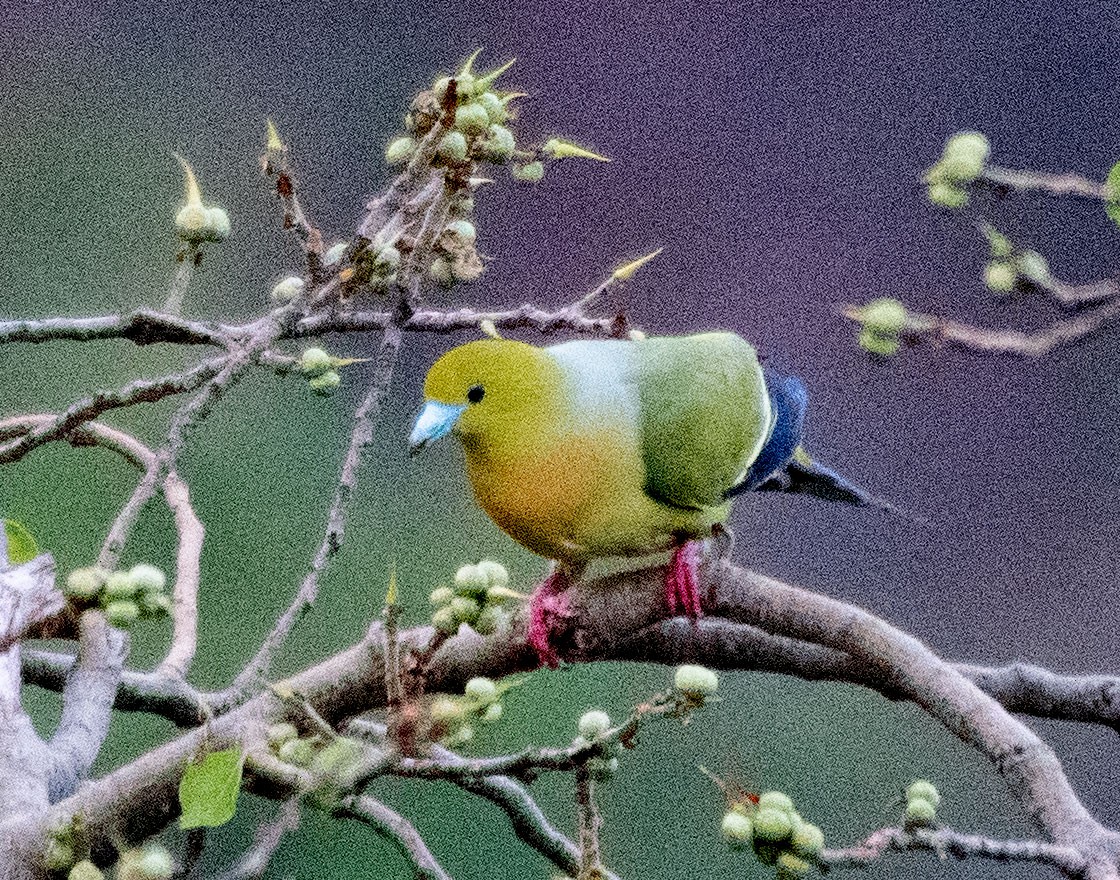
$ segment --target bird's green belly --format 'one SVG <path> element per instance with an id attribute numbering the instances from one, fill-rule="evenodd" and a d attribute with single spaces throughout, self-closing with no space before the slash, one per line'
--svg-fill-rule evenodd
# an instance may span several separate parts
<path id="1" fill-rule="evenodd" d="M 597 434 L 593 442 L 570 438 L 548 450 L 534 453 L 496 455 L 477 448 L 467 450 L 468 473 L 477 499 L 488 515 L 514 539 L 538 555 L 569 562 L 581 562 L 599 556 L 637 555 L 667 548 L 676 535 L 702 536 L 708 534 L 715 523 L 725 520 L 731 504 L 694 510 L 674 508 L 654 500 L 643 491 L 644 471 L 638 454 L 626 437 Z"/>

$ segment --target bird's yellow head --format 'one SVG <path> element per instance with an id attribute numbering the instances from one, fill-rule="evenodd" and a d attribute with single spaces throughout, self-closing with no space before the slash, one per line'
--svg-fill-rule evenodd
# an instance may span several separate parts
<path id="1" fill-rule="evenodd" d="M 446 353 L 429 369 L 424 386 L 425 406 L 417 418 L 409 440 L 411 452 L 415 453 L 431 442 L 453 433 L 468 445 L 504 437 L 513 432 L 525 431 L 540 419 L 547 419 L 555 405 L 562 378 L 559 368 L 545 350 L 520 342 L 502 339 L 486 339 L 467 343 Z"/>

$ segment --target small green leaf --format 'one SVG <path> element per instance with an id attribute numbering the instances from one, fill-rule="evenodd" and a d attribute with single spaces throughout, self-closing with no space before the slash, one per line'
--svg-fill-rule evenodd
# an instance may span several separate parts
<path id="1" fill-rule="evenodd" d="M 187 766 L 179 787 L 179 797 L 181 809 L 180 828 L 185 829 L 222 826 L 233 817 L 240 788 L 244 756 L 240 746 L 234 746 L 228 749 L 210 753 Z"/>
<path id="2" fill-rule="evenodd" d="M 39 553 L 36 542 L 21 523 L 16 521 L 4 519 L 3 523 L 8 545 L 7 551 L 9 563 L 13 565 L 20 565 L 30 561 L 37 557 Z"/>

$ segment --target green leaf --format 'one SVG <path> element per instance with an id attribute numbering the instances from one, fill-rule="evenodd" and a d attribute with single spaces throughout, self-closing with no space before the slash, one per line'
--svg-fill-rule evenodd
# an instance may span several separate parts
<path id="1" fill-rule="evenodd" d="M 1110 219 L 1118 225 L 1120 225 L 1120 162 L 1117 162 L 1111 169 L 1106 180 L 1106 184 L 1110 192 L 1110 197 L 1105 204 L 1105 209 Z"/>
<path id="2" fill-rule="evenodd" d="M 30 561 L 37 557 L 39 553 L 36 542 L 21 523 L 11 520 L 4 519 L 3 523 L 8 545 L 7 551 L 9 563 L 13 565 L 19 565 Z"/>
<path id="3" fill-rule="evenodd" d="M 234 746 L 228 749 L 210 753 L 187 766 L 179 787 L 179 797 L 181 809 L 180 826 L 183 830 L 202 827 L 218 827 L 229 821 L 234 815 L 241 782 L 244 755 L 240 746 Z"/>

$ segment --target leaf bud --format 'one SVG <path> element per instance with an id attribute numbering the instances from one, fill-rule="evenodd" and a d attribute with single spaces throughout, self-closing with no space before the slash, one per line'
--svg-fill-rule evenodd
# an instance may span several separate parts
<path id="1" fill-rule="evenodd" d="M 386 162 L 390 165 L 401 165 L 409 161 L 415 151 L 417 144 L 413 138 L 409 137 L 398 137 L 389 143 L 385 151 L 385 156 Z"/>
<path id="2" fill-rule="evenodd" d="M 998 260 L 987 262 L 984 272 L 984 283 L 992 291 L 998 293 L 1008 293 L 1015 288 L 1017 280 L 1017 273 L 1014 265 L 1007 261 Z"/>
<path id="3" fill-rule="evenodd" d="M 905 796 L 908 801 L 918 799 L 927 801 L 936 808 L 941 804 L 941 797 L 935 786 L 927 780 L 919 779 L 911 783 L 907 788 L 905 792 Z"/>
<path id="4" fill-rule="evenodd" d="M 578 722 L 578 728 L 580 735 L 590 741 L 595 739 L 610 729 L 611 723 L 608 714 L 601 710 L 589 710 L 582 715 Z"/>
<path id="5" fill-rule="evenodd" d="M 515 165 L 512 170 L 512 175 L 514 179 L 520 182 L 533 183 L 539 183 L 543 178 L 545 169 L 541 161 L 537 160 L 528 163 Z"/>
<path id="6" fill-rule="evenodd" d="M 303 293 L 305 286 L 305 282 L 303 278 L 296 276 L 289 276 L 276 284 L 271 292 L 271 298 L 275 301 L 283 303 L 291 302 Z"/>

